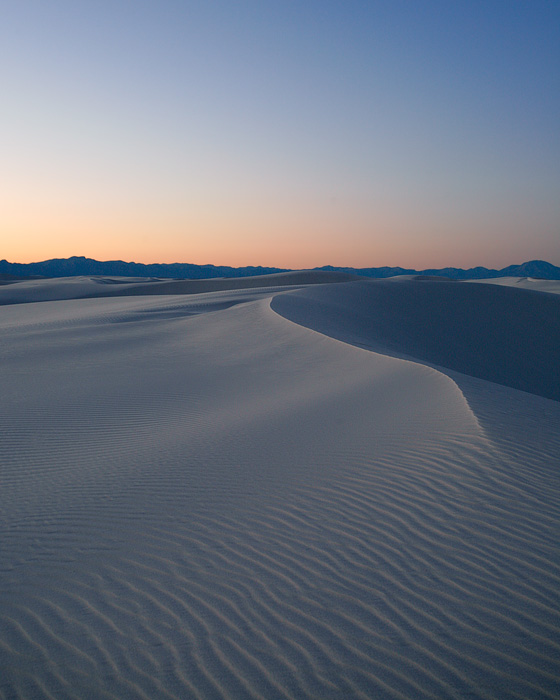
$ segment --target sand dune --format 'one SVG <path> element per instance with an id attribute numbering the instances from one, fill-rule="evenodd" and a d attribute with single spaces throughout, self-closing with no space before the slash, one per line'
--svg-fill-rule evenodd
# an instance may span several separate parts
<path id="1" fill-rule="evenodd" d="M 220 291 L 309 285 L 351 281 L 360 278 L 351 274 L 315 270 L 307 271 L 300 271 L 236 278 L 219 278 L 196 280 L 177 280 L 153 278 L 109 277 L 72 277 L 31 279 L 12 282 L 0 288 L 0 305 L 92 297 L 196 294 Z"/>
<path id="2" fill-rule="evenodd" d="M 453 282 L 395 278 L 390 280 L 363 281 L 336 287 L 321 287 L 302 290 L 286 296 L 278 296 L 273 303 L 273 308 L 292 320 L 344 341 L 378 351 L 421 361 L 560 401 L 560 297 L 508 286 L 480 285 Z"/>
<path id="3" fill-rule="evenodd" d="M 0 308 L 0 342 L 3 400 L 0 404 L 1 537 L 0 542 L 0 698 L 339 698 L 556 698 L 560 675 L 558 521 L 559 509 L 560 403 L 537 395 L 559 365 L 555 325 L 534 326 L 555 314 L 545 295 L 485 286 L 410 281 L 399 284 L 362 282 L 301 288 L 292 278 L 289 289 L 259 287 L 183 295 L 126 296 L 17 303 Z M 492 354 L 500 353 L 509 378 L 527 367 L 523 340 L 509 338 L 514 351 L 505 355 L 511 324 L 489 329 L 510 302 L 526 326 L 539 365 L 525 382 L 531 393 L 500 384 Z M 441 349 L 457 362 L 443 372 L 419 362 L 388 355 L 402 354 L 436 364 Z M 449 309 L 462 310 L 463 330 L 453 328 Z M 485 327 L 484 344 L 475 340 Z"/>
<path id="4" fill-rule="evenodd" d="M 523 277 L 505 277 L 501 278 L 486 279 L 474 280 L 469 280 L 462 283 L 492 284 L 536 291 L 560 294 L 560 280 L 552 280 L 538 279 Z"/>

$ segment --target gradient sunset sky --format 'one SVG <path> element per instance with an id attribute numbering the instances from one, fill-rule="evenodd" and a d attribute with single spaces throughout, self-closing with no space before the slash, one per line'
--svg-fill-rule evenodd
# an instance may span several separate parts
<path id="1" fill-rule="evenodd" d="M 0 28 L 1 101 L 0 199 L 1 257 L 18 263 L 73 255 L 142 262 L 181 262 L 302 268 L 322 265 L 432 267 L 502 266 L 538 258 L 560 265 L 560 1 L 554 0 L 346 0 L 10 0 L 2 5 Z"/>

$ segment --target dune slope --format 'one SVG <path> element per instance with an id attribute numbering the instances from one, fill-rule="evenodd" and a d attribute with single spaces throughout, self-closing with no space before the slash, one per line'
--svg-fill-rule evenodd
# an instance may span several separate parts
<path id="1" fill-rule="evenodd" d="M 299 271 L 238 278 L 187 279 L 176 280 L 172 279 L 87 276 L 14 280 L 0 288 L 0 306 L 10 304 L 94 297 L 196 294 L 234 290 L 283 287 L 345 282 L 360 278 L 356 276 L 340 272 L 316 271 Z"/>
<path id="2" fill-rule="evenodd" d="M 464 283 L 491 284 L 514 287 L 529 290 L 550 293 L 560 294 L 560 280 L 538 279 L 527 277 L 505 277 L 499 278 L 472 280 L 465 281 Z"/>
<path id="3" fill-rule="evenodd" d="M 0 476 L 2 480 L 0 558 L 0 698 L 331 698 L 555 698 L 560 674 L 558 592 L 558 472 L 550 456 L 559 453 L 558 403 L 510 389 L 506 398 L 481 379 L 478 396 L 490 415 L 513 395 L 524 415 L 536 417 L 549 442 L 519 447 L 507 440 L 509 423 L 494 428 L 505 440 L 493 439 L 455 381 L 433 368 L 362 349 L 312 330 L 317 315 L 311 303 L 304 319 L 302 291 L 284 293 L 275 288 L 224 291 L 190 296 L 145 296 L 24 303 L 1 308 Z M 347 285 L 336 285 L 340 305 L 334 310 L 350 318 L 358 306 L 347 297 Z M 296 302 L 301 326 L 276 313 Z M 332 303 L 335 286 L 316 289 Z"/>
<path id="4" fill-rule="evenodd" d="M 560 400 L 560 296 L 504 286 L 471 284 L 423 279 L 363 281 L 334 287 L 328 286 L 298 290 L 288 295 L 277 296 L 272 307 L 287 318 L 333 337 L 374 350 L 421 361 L 555 400 Z"/>

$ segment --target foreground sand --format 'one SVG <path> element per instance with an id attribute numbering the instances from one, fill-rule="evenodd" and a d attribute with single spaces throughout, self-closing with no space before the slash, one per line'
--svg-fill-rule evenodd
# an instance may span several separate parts
<path id="1" fill-rule="evenodd" d="M 308 287 L 288 278 L 289 287 L 258 287 L 183 295 L 145 295 L 39 301 L 86 294 L 91 282 L 52 281 L 33 286 L 35 303 L 16 303 L 0 307 L 1 386 L 0 693 L 1 698 L 337 698 L 557 698 L 560 677 L 558 520 L 560 451 L 559 354 L 559 296 L 508 288 L 416 280 L 330 284 Z"/>

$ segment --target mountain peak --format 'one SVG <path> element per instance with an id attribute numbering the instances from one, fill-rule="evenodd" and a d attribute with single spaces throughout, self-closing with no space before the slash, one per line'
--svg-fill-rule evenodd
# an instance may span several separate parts
<path id="1" fill-rule="evenodd" d="M 0 274 L 10 274 L 20 276 L 60 277 L 90 275 L 132 277 L 154 277 L 184 279 L 206 279 L 220 277 L 244 277 L 292 271 L 284 268 L 246 266 L 237 268 L 227 266 L 201 265 L 186 263 L 160 264 L 143 264 L 118 260 L 108 261 L 100 261 L 82 256 L 73 256 L 68 258 L 48 260 L 30 264 L 11 263 L 5 260 L 0 261 Z M 384 278 L 401 275 L 421 275 L 442 276 L 460 280 L 505 277 L 529 277 L 545 279 L 560 279 L 560 268 L 541 260 L 533 260 L 517 265 L 513 265 L 499 270 L 477 267 L 466 270 L 459 268 L 452 268 L 421 270 L 406 269 L 401 267 L 355 268 L 328 265 L 314 269 L 351 273 L 370 278 Z"/>

